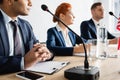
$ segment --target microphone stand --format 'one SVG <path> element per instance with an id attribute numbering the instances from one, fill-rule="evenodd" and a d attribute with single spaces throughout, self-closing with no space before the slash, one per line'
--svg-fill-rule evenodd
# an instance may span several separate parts
<path id="1" fill-rule="evenodd" d="M 118 20 L 120 19 L 114 15 L 113 12 L 109 12 L 110 15 L 113 16 Z"/>
<path id="2" fill-rule="evenodd" d="M 59 21 L 67 28 L 77 36 L 80 41 L 82 41 L 83 46 L 85 54 L 84 67 L 83 66 L 79 66 L 71 68 L 67 70 L 65 70 L 64 75 L 65 77 L 71 80 L 98 80 L 99 78 L 99 69 L 96 67 L 92 67 L 94 66 L 89 67 L 89 65 L 87 57 L 87 53 L 86 48 L 84 42 L 81 37 L 77 34 L 64 23 L 64 22 L 51 12 L 49 11 L 47 6 L 45 5 L 41 5 L 41 7 L 43 10 L 48 12 Z"/>

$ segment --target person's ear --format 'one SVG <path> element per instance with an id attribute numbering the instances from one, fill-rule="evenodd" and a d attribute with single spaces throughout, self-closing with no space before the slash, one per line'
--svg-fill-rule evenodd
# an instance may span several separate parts
<path id="1" fill-rule="evenodd" d="M 60 16 L 59 14 L 60 19 L 64 19 L 65 15 L 61 13 L 60 12 Z"/>

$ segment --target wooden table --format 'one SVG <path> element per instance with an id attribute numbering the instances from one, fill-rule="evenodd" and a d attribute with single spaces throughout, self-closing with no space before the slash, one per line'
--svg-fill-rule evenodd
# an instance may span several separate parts
<path id="1" fill-rule="evenodd" d="M 99 67 L 100 71 L 100 79 L 98 80 L 120 80 L 120 72 L 119 74 L 120 70 L 120 57 L 116 58 L 108 58 L 104 60 L 100 60 L 98 59 L 90 61 L 89 60 L 90 65 Z M 83 66 L 84 58 L 85 57 L 72 56 L 68 56 L 64 57 L 62 56 L 58 56 L 60 57 L 55 57 L 54 60 L 57 61 L 70 61 L 70 64 L 65 67 L 59 71 L 51 75 L 43 74 L 41 74 L 45 76 L 45 80 L 69 80 L 65 78 L 64 77 L 64 71 L 67 69 L 77 66 Z M 11 73 L 13 74 L 0 75 L 0 80 L 23 80 L 15 76 L 17 74 L 15 73 Z M 120 52 L 117 51 L 115 46 L 115 48 L 111 47 L 113 48 L 109 49 L 109 52 L 112 52 L 110 53 L 111 55 L 113 51 L 114 54 L 115 52 L 120 54 Z"/>

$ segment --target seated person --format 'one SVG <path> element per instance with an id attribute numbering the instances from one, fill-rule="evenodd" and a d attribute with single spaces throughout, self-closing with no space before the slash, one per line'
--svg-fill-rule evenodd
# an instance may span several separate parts
<path id="1" fill-rule="evenodd" d="M 53 18 L 53 22 L 57 22 L 57 25 L 56 26 L 49 29 L 48 28 L 47 35 L 47 43 L 46 41 L 48 49 L 52 51 L 55 55 L 60 56 L 71 56 L 76 53 L 81 52 L 85 51 L 84 50 L 82 45 L 80 44 L 81 42 L 80 38 L 77 38 L 75 34 L 66 28 L 61 22 L 54 17 Z M 72 12 L 72 8 L 71 4 L 67 3 L 63 3 L 59 5 L 56 10 L 55 15 L 56 16 L 62 20 L 66 25 L 70 25 L 73 24 L 74 19 L 75 17 Z"/>
<path id="2" fill-rule="evenodd" d="M 32 66 L 37 63 L 41 61 L 44 61 L 52 59 L 52 54 L 44 45 L 40 44 L 34 35 L 33 32 L 32 28 L 29 22 L 18 17 L 20 15 L 24 15 L 22 16 L 28 15 L 30 8 L 32 5 L 31 0 L 0 0 L 0 74 L 4 74 L 9 73 L 20 71 Z"/>
<path id="3" fill-rule="evenodd" d="M 104 15 L 104 11 L 102 5 L 102 3 L 101 2 L 97 2 L 95 3 L 91 6 L 91 9 L 92 19 L 88 20 L 82 22 L 80 26 L 81 37 L 84 38 L 84 39 L 86 42 L 90 39 L 96 39 L 97 37 L 97 27 L 102 26 L 104 26 L 100 24 L 100 20 L 103 19 Z M 114 37 L 116 36 L 114 36 L 107 31 L 108 40 L 109 39 L 111 39 L 109 43 L 117 43 L 117 39 Z"/>

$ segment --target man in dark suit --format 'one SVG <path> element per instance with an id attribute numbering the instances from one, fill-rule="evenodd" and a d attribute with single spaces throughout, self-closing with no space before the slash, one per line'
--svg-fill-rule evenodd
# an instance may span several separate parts
<path id="1" fill-rule="evenodd" d="M 18 17 L 20 15 L 28 15 L 30 8 L 32 5 L 31 0 L 0 0 L 0 74 L 8 73 L 13 72 L 19 71 L 23 69 L 25 69 L 37 63 L 38 62 L 47 60 L 51 59 L 52 55 L 52 53 L 43 45 L 37 42 L 39 41 L 34 37 L 33 31 L 31 25 L 26 21 Z M 16 21 L 18 25 L 17 27 L 19 40 L 17 40 L 21 42 L 17 43 L 18 44 L 20 45 L 20 53 L 18 56 L 19 51 L 15 52 L 14 52 L 16 49 L 14 45 L 15 45 L 15 40 L 13 38 L 13 30 L 14 26 L 9 22 L 13 21 Z"/>
<path id="2" fill-rule="evenodd" d="M 97 29 L 96 29 L 98 25 L 102 26 L 101 25 L 99 21 L 104 17 L 104 11 L 102 5 L 102 3 L 101 2 L 97 2 L 95 3 L 91 6 L 91 9 L 92 19 L 85 21 L 82 22 L 80 26 L 81 37 L 85 39 L 85 41 L 89 40 L 90 39 L 96 39 L 97 37 Z M 107 31 L 108 37 L 108 39 L 112 39 L 111 42 L 114 41 L 116 41 L 116 39 L 113 39 L 116 37 L 114 36 Z"/>

